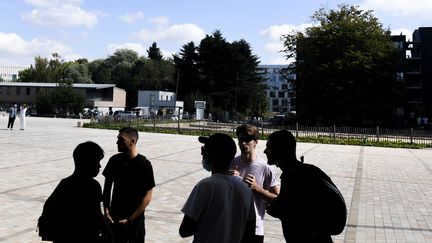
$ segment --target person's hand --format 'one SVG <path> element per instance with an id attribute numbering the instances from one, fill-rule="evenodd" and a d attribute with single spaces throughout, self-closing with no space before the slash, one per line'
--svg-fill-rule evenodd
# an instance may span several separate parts
<path id="1" fill-rule="evenodd" d="M 114 222 L 111 216 L 110 215 L 108 208 L 105 208 L 105 216 L 108 221 L 108 223 L 109 223 L 113 224 Z"/>
<path id="2" fill-rule="evenodd" d="M 244 180 L 249 187 L 253 190 L 255 190 L 257 186 L 256 184 L 255 177 L 251 174 L 247 174 L 245 178 L 244 179 Z"/>
<path id="3" fill-rule="evenodd" d="M 129 220 L 127 219 L 121 219 L 123 220 L 119 220 L 118 223 L 122 225 L 126 225 L 129 224 Z"/>
<path id="4" fill-rule="evenodd" d="M 229 170 L 229 174 L 235 176 L 240 176 L 240 173 L 239 173 L 237 165 L 232 168 L 234 169 Z"/>

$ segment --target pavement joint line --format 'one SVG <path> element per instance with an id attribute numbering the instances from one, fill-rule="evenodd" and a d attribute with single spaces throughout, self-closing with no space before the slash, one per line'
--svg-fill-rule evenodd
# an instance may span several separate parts
<path id="1" fill-rule="evenodd" d="M 58 158 L 50 160 L 46 160 L 38 162 L 33 163 L 19 164 L 14 166 L 4 167 L 0 167 L 0 170 L 3 170 L 16 168 L 28 166 L 37 165 L 48 163 L 56 161 L 62 161 L 60 160 L 70 159 L 70 156 L 67 157 L 59 158 Z"/>
<path id="2" fill-rule="evenodd" d="M 321 146 L 321 144 L 318 144 L 314 146 L 313 147 L 306 150 L 302 155 L 303 156 L 304 156 L 310 152 Z"/>
<path id="3" fill-rule="evenodd" d="M 56 179 L 54 180 L 53 180 L 45 182 L 34 184 L 18 188 L 10 189 L 11 190 L 2 191 L 1 190 L 0 195 L 3 194 L 8 194 L 8 193 L 24 189 L 26 189 L 39 186 L 42 185 L 49 184 L 51 183 L 60 181 L 62 179 Z"/>
<path id="4" fill-rule="evenodd" d="M 420 158 L 411 150 L 409 150 L 409 151 L 425 168 L 429 173 L 430 174 L 432 175 L 432 169 L 424 160 Z"/>
<path id="5" fill-rule="evenodd" d="M 160 183 L 157 183 L 156 186 L 161 186 L 166 184 L 188 176 L 199 172 L 202 172 L 202 168 L 198 168 L 200 169 L 197 169 L 191 172 L 186 173 L 181 175 L 168 180 L 164 181 Z"/>
<path id="6" fill-rule="evenodd" d="M 358 224 L 358 220 L 360 199 L 361 195 L 360 195 L 363 172 L 363 164 L 364 150 L 364 146 L 360 147 L 358 162 L 357 160 L 357 167 L 352 197 L 351 200 L 350 210 L 348 216 L 347 225 L 356 225 Z M 350 242 L 355 242 L 356 240 L 357 232 L 354 227 L 348 227 L 345 231 L 345 241 Z"/>
<path id="7" fill-rule="evenodd" d="M 46 200 L 46 198 L 40 196 L 36 197 L 27 196 L 18 194 L 10 193 L 6 193 L 2 195 L 5 195 L 9 197 L 9 198 L 13 198 L 22 201 L 35 201 L 44 203 Z"/>
<path id="8" fill-rule="evenodd" d="M 162 156 L 152 157 L 153 158 L 148 157 L 148 158 L 151 162 L 152 159 L 158 159 L 168 156 L 174 155 L 179 153 L 183 153 L 189 151 L 193 151 L 197 149 L 195 148 L 189 148 L 191 149 L 186 149 L 184 150 L 171 153 L 160 155 Z"/>
<path id="9" fill-rule="evenodd" d="M 8 240 L 15 237 L 20 236 L 24 234 L 26 234 L 33 231 L 36 231 L 37 226 L 35 225 L 34 227 L 30 227 L 13 233 L 9 235 L 3 236 L 5 237 L 0 237 L 0 242 Z"/>
<path id="10" fill-rule="evenodd" d="M 353 225 L 349 224 L 345 227 L 354 228 L 368 228 L 377 229 L 375 228 L 384 229 L 389 229 L 407 231 L 427 231 L 432 232 L 432 229 L 424 228 L 418 228 L 406 227 L 388 226 L 383 226 L 365 225 Z"/>

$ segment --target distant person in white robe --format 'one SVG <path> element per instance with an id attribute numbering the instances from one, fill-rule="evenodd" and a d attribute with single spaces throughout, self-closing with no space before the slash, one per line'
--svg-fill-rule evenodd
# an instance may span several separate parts
<path id="1" fill-rule="evenodd" d="M 27 106 L 25 105 L 23 105 L 20 110 L 20 130 L 25 130 L 26 128 L 26 116 Z"/>

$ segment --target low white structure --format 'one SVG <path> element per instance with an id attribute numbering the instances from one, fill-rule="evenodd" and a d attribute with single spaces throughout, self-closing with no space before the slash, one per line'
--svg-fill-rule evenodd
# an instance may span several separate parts
<path id="1" fill-rule="evenodd" d="M 18 81 L 17 80 L 19 76 L 19 72 L 25 69 L 29 68 L 29 67 L 11 66 L 0 66 L 0 79 L 6 82 L 14 81 Z"/>
<path id="2" fill-rule="evenodd" d="M 148 110 L 149 113 L 153 112 L 156 115 L 158 111 L 162 111 L 164 115 L 169 115 L 182 116 L 184 103 L 183 101 L 176 101 L 176 94 L 173 92 L 164 91 L 144 90 L 138 90 L 138 102 L 137 107 L 141 107 L 141 110 Z"/>

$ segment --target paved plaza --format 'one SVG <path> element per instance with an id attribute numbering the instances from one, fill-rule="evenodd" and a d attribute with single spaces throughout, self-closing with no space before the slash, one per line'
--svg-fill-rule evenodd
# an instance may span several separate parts
<path id="1" fill-rule="evenodd" d="M 343 233 L 334 237 L 334 242 L 432 242 L 432 149 L 419 150 L 299 143 L 298 148 L 298 156 L 305 155 L 305 162 L 315 164 L 328 173 L 345 197 L 349 214 L 347 227 Z M 116 153 L 116 141 L 117 131 L 92 129 L 77 127 L 77 120 L 69 119 L 27 117 L 28 129 L 24 131 L 19 131 L 19 118 L 15 122 L 15 130 L 7 130 L 7 116 L 0 115 L 0 242 L 16 243 L 41 242 L 36 231 L 36 224 L 44 202 L 61 179 L 71 174 L 73 170 L 72 152 L 77 144 L 90 140 L 99 144 L 105 151 L 105 157 L 102 161 L 102 170 L 110 157 Z M 139 151 L 150 159 L 153 165 L 156 183 L 151 204 L 146 211 L 147 242 L 153 243 L 176 242 L 191 242 L 192 238 L 182 239 L 178 234 L 178 229 L 183 216 L 180 210 L 193 187 L 198 181 L 210 174 L 201 168 L 200 144 L 195 136 L 144 133 L 140 133 L 138 144 Z M 267 215 L 265 225 L 265 242 L 284 242 L 279 220 Z M 259 155 L 264 157 L 265 140 L 258 143 Z M 103 178 L 100 174 L 96 179 L 103 185 Z M 276 169 L 279 176 L 281 170 Z"/>

